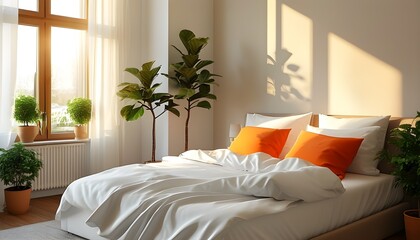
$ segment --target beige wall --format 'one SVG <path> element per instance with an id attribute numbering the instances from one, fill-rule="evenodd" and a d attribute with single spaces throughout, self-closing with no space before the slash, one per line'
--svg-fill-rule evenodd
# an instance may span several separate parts
<path id="1" fill-rule="evenodd" d="M 214 34 L 215 38 L 214 53 L 214 71 L 223 76 L 219 87 L 215 89 L 218 99 L 214 111 L 214 148 L 225 147 L 228 143 L 228 128 L 230 123 L 243 123 L 246 112 L 277 113 L 298 113 L 311 111 L 320 113 L 337 114 L 414 116 L 416 111 L 420 109 L 420 30 L 420 1 L 414 0 L 395 1 L 389 0 L 363 0 L 347 1 L 319 0 L 315 1 L 303 0 L 278 1 L 274 0 L 259 1 L 250 0 L 214 0 Z M 285 63 L 281 59 L 287 50 L 293 54 Z"/>
<path id="2" fill-rule="evenodd" d="M 280 1 L 272 0 L 260 1 L 250 0 L 142 0 L 142 21 L 145 25 L 140 29 L 144 43 L 142 51 L 146 51 L 149 58 L 157 60 L 165 72 L 170 63 L 179 60 L 177 53 L 169 46 L 173 44 L 179 46 L 178 34 L 181 29 L 188 28 L 194 31 L 197 35 L 210 37 L 210 43 L 203 52 L 202 58 L 215 60 L 212 71 L 224 77 L 217 80 L 220 86 L 213 88 L 218 98 L 212 110 L 194 109 L 190 130 L 190 149 L 209 149 L 226 147 L 228 143 L 228 129 L 230 123 L 243 123 L 246 112 L 277 113 L 298 113 L 311 111 L 320 113 L 343 114 L 413 116 L 416 110 L 420 110 L 420 34 L 420 2 L 415 0 L 394 1 L 390 0 L 357 0 L 353 1 L 301 0 Z M 124 138 L 127 145 L 122 164 L 147 160 L 150 156 L 150 121 L 145 119 L 134 123 L 129 123 Z M 183 132 L 184 116 L 179 119 L 171 114 L 159 120 L 158 139 L 158 158 L 167 155 L 176 155 L 183 151 Z M 282 58 L 288 50 L 293 54 L 285 63 Z M 173 91 L 173 86 L 165 85 L 163 90 Z"/>
<path id="3" fill-rule="evenodd" d="M 139 19 L 135 19 L 127 26 L 131 31 L 127 39 L 128 50 L 123 60 L 127 62 L 127 66 L 140 67 L 143 62 L 155 60 L 155 66 L 161 65 L 161 73 L 167 73 L 170 64 L 180 60 L 179 55 L 169 45 L 175 45 L 182 49 L 181 43 L 178 37 L 179 31 L 185 28 L 192 30 L 199 37 L 210 37 L 210 42 L 202 52 L 202 59 L 213 59 L 213 0 L 142 0 L 138 6 L 132 6 L 132 12 L 141 9 L 138 15 Z M 122 158 L 121 163 L 122 165 L 150 160 L 151 154 L 151 116 L 147 112 L 140 120 L 133 122 L 122 121 Z M 185 112 L 180 106 L 181 118 L 166 113 L 157 120 L 157 141 L 156 158 L 160 160 L 163 156 L 172 155 L 177 155 L 184 151 L 184 130 Z M 213 110 L 193 109 L 190 125 L 190 149 L 213 149 Z M 175 93 L 174 86 L 169 85 L 167 77 L 159 76 L 155 81 L 163 83 L 158 91 Z"/>

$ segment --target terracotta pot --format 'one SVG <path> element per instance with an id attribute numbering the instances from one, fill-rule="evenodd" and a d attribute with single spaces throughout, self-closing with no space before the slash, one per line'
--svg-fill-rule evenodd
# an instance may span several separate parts
<path id="1" fill-rule="evenodd" d="M 79 126 L 74 126 L 75 139 L 78 140 L 83 140 L 88 138 L 87 127 L 86 125 L 77 125 Z"/>
<path id="2" fill-rule="evenodd" d="M 38 126 L 19 126 L 18 129 L 18 135 L 21 142 L 26 143 L 32 143 L 39 132 L 39 130 Z"/>
<path id="3" fill-rule="evenodd" d="M 9 187 L 4 190 L 6 207 L 7 212 L 11 214 L 18 215 L 26 213 L 29 209 L 32 189 L 30 188 L 29 188 L 25 190 L 14 190 L 14 187 Z"/>
<path id="4" fill-rule="evenodd" d="M 406 239 L 409 240 L 419 240 L 420 238 L 420 219 L 418 210 L 406 210 L 404 213 L 404 221 L 405 225 Z"/>

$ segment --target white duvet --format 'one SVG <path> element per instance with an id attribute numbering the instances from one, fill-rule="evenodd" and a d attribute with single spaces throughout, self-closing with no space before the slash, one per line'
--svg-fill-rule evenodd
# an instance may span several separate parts
<path id="1" fill-rule="evenodd" d="M 85 222 L 92 227 L 98 227 L 100 236 L 112 239 L 221 239 L 226 231 L 237 223 L 264 215 L 280 212 L 292 207 L 291 203 L 298 200 L 310 202 L 337 197 L 345 191 L 340 179 L 327 168 L 319 167 L 298 158 L 291 158 L 280 161 L 262 152 L 245 156 L 237 155 L 225 149 L 210 151 L 195 150 L 186 152 L 177 157 L 167 158 L 163 163 L 151 164 L 138 164 L 119 167 L 77 180 L 68 187 L 63 195 L 56 217 L 60 219 L 61 214 L 72 207 L 88 209 L 93 213 Z"/>

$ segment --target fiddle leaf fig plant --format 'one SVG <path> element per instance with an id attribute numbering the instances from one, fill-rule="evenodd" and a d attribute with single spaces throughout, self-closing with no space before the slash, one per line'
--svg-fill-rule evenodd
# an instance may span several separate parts
<path id="1" fill-rule="evenodd" d="M 194 108 L 200 108 L 211 109 L 211 104 L 209 100 L 216 100 L 216 96 L 211 93 L 211 85 L 216 83 L 213 77 L 220 76 L 212 73 L 203 67 L 210 65 L 214 62 L 210 60 L 201 60 L 199 56 L 200 52 L 208 43 L 209 38 L 196 37 L 192 31 L 184 29 L 179 32 L 179 37 L 185 48 L 186 52 L 181 51 L 180 49 L 173 45 L 171 46 L 181 54 L 183 61 L 169 65 L 174 72 L 172 75 L 166 74 L 162 74 L 175 82 L 179 92 L 174 97 L 177 99 L 186 99 L 186 104 L 185 109 L 187 113 L 185 124 L 184 147 L 186 152 L 188 149 L 188 136 L 189 132 L 188 130 L 191 112 Z"/>
<path id="2" fill-rule="evenodd" d="M 143 64 L 141 69 L 133 68 L 127 68 L 124 70 L 135 76 L 139 81 L 139 83 L 124 82 L 118 86 L 123 88 L 116 93 L 122 100 L 127 99 L 133 102 L 123 107 L 120 112 L 121 116 L 127 121 L 134 121 L 142 117 L 146 110 L 150 112 L 152 116 L 152 162 L 155 162 L 156 142 L 156 119 L 160 117 L 164 113 L 168 111 L 178 116 L 180 115 L 179 111 L 176 108 L 177 104 L 173 100 L 173 96 L 168 93 L 159 93 L 155 92 L 162 83 L 153 83 L 160 70 L 161 66 L 153 67 L 154 61 L 151 61 Z M 159 114 L 157 111 L 160 106 L 163 106 Z"/>
<path id="3" fill-rule="evenodd" d="M 420 112 L 417 112 L 417 116 L 413 120 L 412 124 L 403 124 L 391 131 L 390 139 L 388 141 L 392 146 L 396 147 L 397 153 L 393 154 L 385 151 L 385 157 L 389 159 L 395 168 L 393 173 L 396 177 L 396 185 L 401 187 L 405 192 L 407 194 L 417 199 L 419 211 L 420 209 Z"/>

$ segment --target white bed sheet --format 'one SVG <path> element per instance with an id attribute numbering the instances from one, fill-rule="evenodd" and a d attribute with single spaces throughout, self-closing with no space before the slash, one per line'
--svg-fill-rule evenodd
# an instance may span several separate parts
<path id="1" fill-rule="evenodd" d="M 348 174 L 342 182 L 347 191 L 339 197 L 310 203 L 300 201 L 289 204 L 286 211 L 280 211 L 276 213 L 270 211 L 255 218 L 246 219 L 242 218 L 231 223 L 217 238 L 232 239 L 305 239 L 313 237 L 364 217 L 400 202 L 402 198 L 402 194 L 401 190 L 393 188 L 393 184 L 394 176 L 382 174 L 379 176 L 366 176 L 355 174 Z M 175 158 L 166 158 L 170 161 L 176 160 L 183 166 L 187 165 L 192 168 L 199 168 L 204 164 L 192 161 Z M 209 166 L 218 170 L 213 172 L 214 176 L 228 174 L 224 169 L 217 166 Z M 260 199 L 260 205 L 272 206 L 274 200 L 270 199 Z M 92 209 L 81 209 L 85 207 L 81 206 L 74 206 L 84 213 L 80 215 L 88 216 Z M 172 164 L 169 162 L 164 164 L 152 165 L 161 168 L 173 168 Z M 260 211 L 265 208 L 256 204 L 255 208 L 249 211 Z M 75 231 L 74 233 L 84 236 L 84 233 Z M 227 207 L 230 203 L 233 207 L 236 203 L 228 202 Z M 207 175 L 209 170 L 206 165 Z M 80 219 L 80 221 L 86 221 L 86 219 Z M 92 231 L 97 231 L 93 227 Z"/>
<path id="2" fill-rule="evenodd" d="M 347 191 L 339 197 L 310 203 L 304 202 L 296 202 L 291 204 L 295 206 L 286 211 L 261 217 L 242 222 L 231 228 L 225 234 L 225 239 L 308 239 L 348 224 L 397 204 L 402 201 L 403 195 L 402 189 L 393 187 L 394 176 L 386 174 L 381 174 L 378 176 L 370 176 L 348 173 L 342 182 Z"/>

